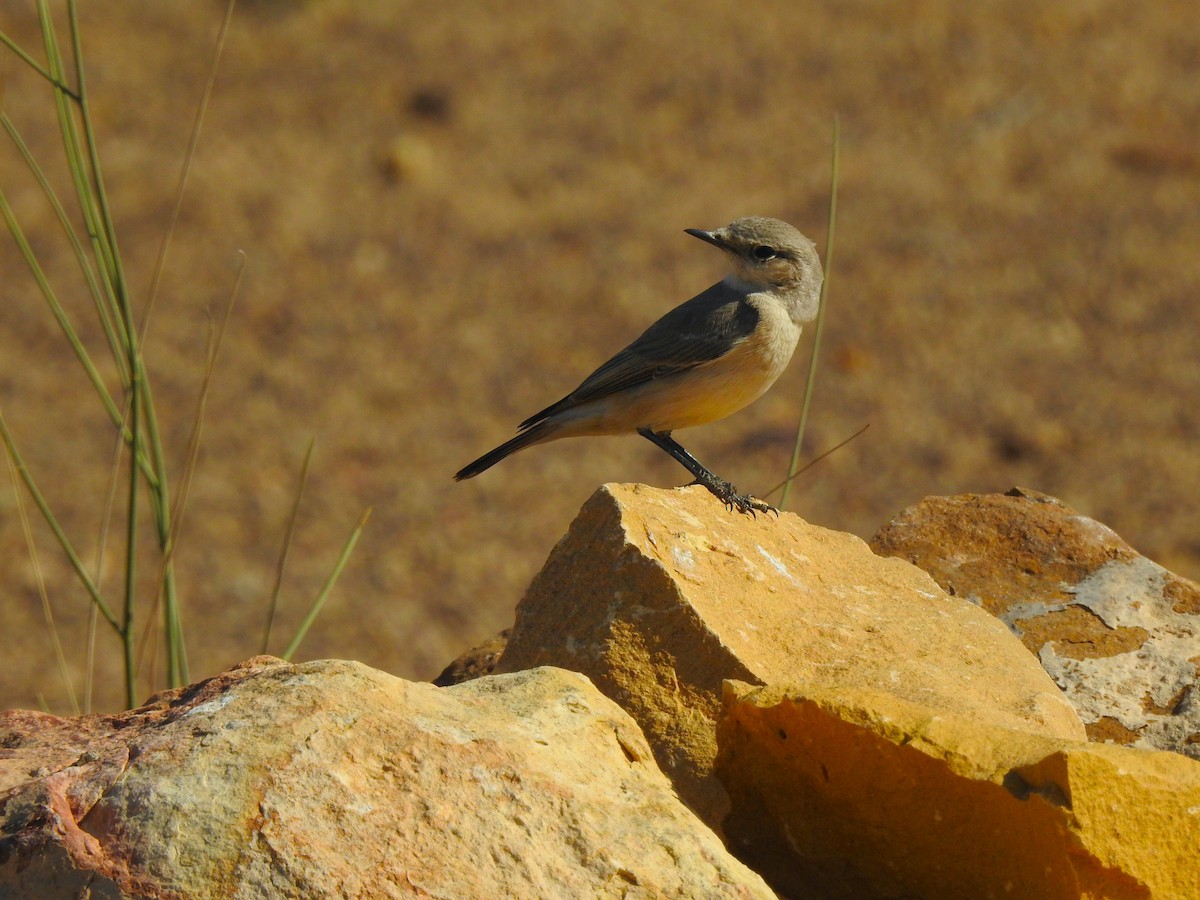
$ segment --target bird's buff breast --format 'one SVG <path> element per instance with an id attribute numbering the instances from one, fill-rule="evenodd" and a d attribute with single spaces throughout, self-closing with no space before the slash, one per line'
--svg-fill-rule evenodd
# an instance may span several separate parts
<path id="1" fill-rule="evenodd" d="M 737 344 L 724 356 L 674 375 L 663 377 L 622 393 L 618 398 L 606 398 L 566 428 L 567 432 L 577 434 L 616 434 L 647 428 L 656 431 L 669 431 L 704 424 L 729 416 L 753 402 L 769 389 L 783 372 L 792 356 L 801 330 L 782 309 L 772 304 L 761 313 L 760 325 L 751 336 Z"/>

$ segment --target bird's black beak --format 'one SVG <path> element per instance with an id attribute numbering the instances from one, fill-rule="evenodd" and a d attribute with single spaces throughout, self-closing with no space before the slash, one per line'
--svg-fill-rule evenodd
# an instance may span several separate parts
<path id="1" fill-rule="evenodd" d="M 686 233 L 721 249 L 728 250 L 728 244 L 720 237 L 713 232 L 697 229 L 685 229 Z"/>

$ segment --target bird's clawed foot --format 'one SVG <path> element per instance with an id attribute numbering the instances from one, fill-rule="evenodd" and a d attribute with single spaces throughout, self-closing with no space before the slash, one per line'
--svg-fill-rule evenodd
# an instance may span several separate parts
<path id="1" fill-rule="evenodd" d="M 741 495 L 731 483 L 715 477 L 711 479 L 698 478 L 692 483 L 702 485 L 726 505 L 730 511 L 736 510 L 741 513 L 750 515 L 756 519 L 757 512 L 774 513 L 778 518 L 778 510 L 765 502 L 749 495 Z"/>

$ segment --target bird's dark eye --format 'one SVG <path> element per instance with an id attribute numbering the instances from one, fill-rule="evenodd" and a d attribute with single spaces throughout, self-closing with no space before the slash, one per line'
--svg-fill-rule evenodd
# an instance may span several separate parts
<path id="1" fill-rule="evenodd" d="M 770 246 L 764 245 L 758 245 L 753 250 L 753 255 L 759 260 L 766 261 L 776 256 L 776 250 Z"/>

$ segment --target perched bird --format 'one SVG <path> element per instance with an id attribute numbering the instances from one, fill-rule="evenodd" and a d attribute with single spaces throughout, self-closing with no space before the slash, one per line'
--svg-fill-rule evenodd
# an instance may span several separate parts
<path id="1" fill-rule="evenodd" d="M 721 281 L 664 315 L 627 347 L 608 360 L 564 398 L 520 423 L 518 435 L 456 472 L 455 481 L 474 477 L 513 453 L 531 445 L 569 437 L 637 433 L 660 447 L 690 471 L 696 480 L 730 508 L 749 513 L 774 509 L 763 501 L 738 493 L 732 485 L 713 474 L 671 437 L 673 431 L 722 419 L 756 400 L 775 382 L 791 359 L 803 325 L 816 317 L 823 274 L 814 243 L 786 222 L 766 217 L 745 217 L 712 231 L 688 228 L 686 232 L 724 251 L 733 270 Z"/>

